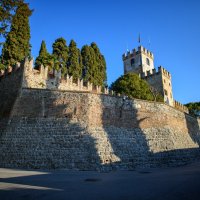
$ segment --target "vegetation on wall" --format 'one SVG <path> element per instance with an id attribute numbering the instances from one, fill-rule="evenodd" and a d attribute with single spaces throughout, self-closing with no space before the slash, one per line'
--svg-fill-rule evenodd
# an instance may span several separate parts
<path id="1" fill-rule="evenodd" d="M 190 114 L 194 116 L 200 116 L 200 102 L 192 102 L 184 105 L 188 108 Z"/>
<path id="2" fill-rule="evenodd" d="M 123 75 L 116 80 L 116 81 L 112 83 L 110 88 L 117 93 L 123 94 L 128 96 L 132 98 L 136 98 L 141 99 L 153 101 L 154 100 L 159 101 L 163 101 L 163 97 L 160 95 L 157 96 L 157 98 L 156 100 L 153 94 L 152 95 L 151 89 L 147 82 L 141 79 L 137 74 L 133 73 L 128 73 L 124 75 Z"/>
<path id="3" fill-rule="evenodd" d="M 6 41 L 3 46 L 1 60 L 5 67 L 11 65 L 15 65 L 16 63 L 21 61 L 26 57 L 30 56 L 30 49 L 31 47 L 29 42 L 30 40 L 30 34 L 29 17 L 31 16 L 32 12 L 29 8 L 28 4 L 22 2 L 20 3 L 19 3 L 15 14 L 12 20 L 11 29 L 7 36 Z"/>

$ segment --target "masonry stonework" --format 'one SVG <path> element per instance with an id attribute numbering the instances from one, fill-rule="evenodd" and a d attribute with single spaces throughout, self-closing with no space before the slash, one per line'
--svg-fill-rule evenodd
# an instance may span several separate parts
<path id="1" fill-rule="evenodd" d="M 76 90 L 68 89 L 67 84 L 60 89 L 61 79 L 54 79 L 53 85 L 49 78 L 45 78 L 48 74 L 35 71 L 26 62 L 24 66 L 11 74 L 2 78 L 0 84 L 1 91 L 0 102 L 4 102 L 0 108 L 6 111 L 7 115 L 1 114 L 0 123 L 0 167 L 11 167 L 48 169 L 61 168 L 87 170 L 98 170 L 131 169 L 149 167 L 176 166 L 192 162 L 200 158 L 199 150 L 200 138 L 200 120 L 163 103 L 152 102 L 141 100 L 124 99 L 123 97 L 109 95 L 96 90 L 78 90 L 79 84 L 74 85 Z M 15 86 L 11 83 L 7 85 L 9 79 L 18 81 L 16 89 L 11 90 L 9 89 Z M 6 104 L 6 98 L 11 99 L 12 107 Z M 32 75 L 35 73 L 39 77 L 36 81 Z M 4 92 L 3 87 L 7 87 L 8 92 Z M 54 88 L 47 88 L 49 83 Z M 39 79 L 43 84 L 37 84 Z"/>

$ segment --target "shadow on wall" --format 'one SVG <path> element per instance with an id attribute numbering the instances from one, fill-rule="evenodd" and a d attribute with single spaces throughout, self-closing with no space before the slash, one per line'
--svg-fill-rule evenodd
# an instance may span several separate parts
<path id="1" fill-rule="evenodd" d="M 185 134 L 188 141 L 190 137 L 194 142 L 200 144 L 199 127 L 197 121 L 186 114 L 187 131 L 189 133 L 177 132 L 177 130 L 173 130 L 167 122 L 165 127 L 165 119 L 160 127 L 153 122 L 150 128 L 145 128 L 145 124 L 150 123 L 152 119 L 147 112 L 139 110 L 140 106 L 135 102 L 127 99 L 119 98 L 114 98 L 110 99 L 104 95 L 101 95 L 101 102 L 103 106 L 102 117 L 103 132 L 106 134 L 107 139 L 113 151 L 107 153 L 111 155 L 104 155 L 108 159 L 102 163 L 104 167 L 108 167 L 114 169 L 129 169 L 142 168 L 170 166 L 179 166 L 200 159 L 200 153 L 199 148 L 194 147 L 194 144 L 188 144 L 188 148 L 184 148 L 181 145 L 181 141 L 177 141 L 178 139 L 175 134 Z M 101 149 L 96 150 L 99 151 L 102 155 Z M 115 162 L 115 157 L 119 158 Z M 180 145 L 181 149 L 177 149 Z M 108 102 L 112 102 L 112 105 Z M 156 127 L 153 127 L 153 123 Z M 179 136 L 180 139 L 183 139 Z"/>
<path id="2" fill-rule="evenodd" d="M 83 120 L 87 121 L 87 108 L 86 108 L 80 104 L 88 102 L 87 95 L 84 95 L 85 98 L 79 98 L 80 94 L 60 92 L 56 91 L 32 89 L 23 89 L 21 96 L 14 108 L 13 113 L 13 117 L 4 135 L 3 133 L 1 140 L 6 142 L 1 142 L 0 150 L 3 152 L 0 156 L 0 167 L 39 168 L 47 168 L 51 169 L 60 168 L 90 170 L 97 170 L 97 166 L 100 166 L 100 160 L 95 148 L 95 139 L 88 133 L 86 124 Z M 19 110 L 23 112 L 18 113 Z"/>
<path id="3" fill-rule="evenodd" d="M 87 170 L 98 170 L 127 169 L 143 168 L 163 166 L 175 166 L 194 160 L 194 157 L 199 158 L 199 148 L 194 148 L 194 145 L 187 149 L 177 149 L 176 143 L 180 141 L 172 135 L 180 133 L 174 133 L 170 126 L 161 125 L 153 128 L 152 119 L 156 123 L 154 116 L 156 114 L 155 107 L 159 104 L 147 103 L 148 105 L 152 104 L 152 114 L 145 110 L 141 111 L 141 105 L 135 101 L 107 95 L 98 95 L 85 92 L 61 91 L 42 89 L 31 89 L 23 88 L 12 109 L 12 117 L 4 132 L 2 128 L 0 151 L 0 167 L 42 168 L 63 168 Z M 189 115 L 185 115 L 189 137 L 199 145 L 199 129 L 197 121 Z M 162 117 L 163 123 L 168 120 L 160 113 L 158 113 L 158 117 Z M 144 125 L 150 124 L 149 128 Z"/>
<path id="4" fill-rule="evenodd" d="M 133 102 L 127 99 L 119 98 L 106 97 L 103 95 L 101 95 L 102 104 L 106 105 L 108 106 L 103 106 L 102 117 L 103 131 L 104 129 L 107 139 L 110 144 L 112 148 L 110 158 L 107 163 L 104 163 L 104 167 L 109 167 L 113 169 L 134 169 L 137 167 L 149 167 L 149 160 L 150 152 L 148 144 L 145 135 L 140 127 L 140 123 L 148 119 L 148 116 L 138 117 L 138 113 L 137 104 L 133 104 Z M 111 102 L 116 106 L 111 105 L 107 102 L 108 98 L 110 98 L 116 102 Z M 118 158 L 118 162 L 113 161 L 114 154 Z M 106 156 L 109 157 L 109 155 Z"/>
<path id="5" fill-rule="evenodd" d="M 189 134 L 192 140 L 200 147 L 200 119 L 199 122 L 197 118 L 185 113 L 185 118 L 188 131 Z"/>
<path id="6" fill-rule="evenodd" d="M 11 71 L 7 70 L 8 71 L 5 71 L 4 75 L 0 76 L 0 133 L 6 129 L 11 113 L 17 97 L 19 95 L 21 87 L 23 72 L 23 67 L 22 67 L 14 66 Z"/>

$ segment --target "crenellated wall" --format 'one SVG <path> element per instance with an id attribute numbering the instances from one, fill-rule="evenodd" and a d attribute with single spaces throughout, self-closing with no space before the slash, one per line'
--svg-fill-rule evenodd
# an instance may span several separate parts
<path id="1" fill-rule="evenodd" d="M 150 56 L 153 60 L 154 57 L 152 52 L 148 50 L 144 47 L 142 46 L 140 46 L 136 49 L 131 50 L 133 51 L 128 51 L 122 55 L 123 60 L 127 60 L 126 59 L 134 56 L 134 55 L 142 53 L 148 56 L 149 58 Z"/>
<path id="2" fill-rule="evenodd" d="M 171 74 L 164 68 L 162 66 L 158 67 L 158 71 L 157 72 L 154 66 L 154 58 L 153 53 L 149 51 L 145 48 L 142 46 L 140 46 L 136 49 L 131 50 L 133 51 L 127 51 L 124 55 L 123 53 L 122 58 L 124 66 L 124 74 L 131 72 L 133 73 L 137 73 L 141 78 L 146 80 L 153 88 L 153 90 L 160 93 L 164 98 L 164 102 L 169 105 L 174 107 L 184 112 L 188 113 L 188 109 L 185 106 L 174 100 L 173 96 Z"/>
<path id="3" fill-rule="evenodd" d="M 19 71 L 23 78 L 22 81 L 16 81 L 19 83 L 18 87 L 28 88 L 49 89 L 51 90 L 56 89 L 63 90 L 91 92 L 100 94 L 101 93 L 114 95 L 114 91 L 109 91 L 107 87 L 102 89 L 100 86 L 95 86 L 89 82 L 85 82 L 81 79 L 75 80 L 69 76 L 61 77 L 61 71 L 56 71 L 56 70 L 49 72 L 48 67 L 41 66 L 39 71 L 33 68 L 33 60 L 29 61 L 27 58 L 24 63 L 18 63 L 13 69 L 10 67 L 5 72 L 1 70 L 0 73 L 0 77 L 2 81 L 2 86 L 4 81 L 6 85 L 13 84 L 12 77 L 14 77 L 16 73 L 15 72 Z M 143 79 L 144 79 L 153 87 L 161 93 L 164 97 L 164 101 L 171 106 L 173 106 L 178 109 L 184 112 L 188 113 L 188 109 L 183 105 L 173 99 L 172 92 L 171 74 L 161 66 L 160 66 L 157 71 L 154 69 L 138 74 Z M 17 88 L 11 86 L 9 90 L 10 91 Z M 142 49 L 142 51 L 146 52 L 146 49 Z M 6 83 L 6 79 L 10 83 L 8 84 Z M 7 98 L 6 95 L 3 96 Z M 12 74 L 12 76 L 8 75 Z M 9 103 L 11 105 L 13 104 Z"/>
<path id="4" fill-rule="evenodd" d="M 17 66 L 1 74 L 0 83 L 0 103 L 1 107 L 0 120 L 0 167 L 39 168 L 61 168 L 87 170 L 99 170 L 130 169 L 151 167 L 174 166 L 178 166 L 199 160 L 200 156 L 199 146 L 200 144 L 200 120 L 163 103 L 153 102 L 108 95 L 108 89 L 103 94 L 99 87 L 94 88 L 91 84 L 84 85 L 79 79 L 76 83 L 69 76 L 62 80 L 60 72 L 48 73 L 48 69 L 43 67 L 39 71 L 32 69 L 32 62 L 26 60 L 24 64 Z"/>
<path id="5" fill-rule="evenodd" d="M 154 69 L 154 58 L 152 52 L 149 51 L 145 48 L 142 46 L 140 46 L 136 49 L 131 50 L 133 51 L 128 51 L 122 56 L 124 67 L 124 74 L 128 73 L 129 72 L 139 73 L 146 72 L 146 71 Z M 148 59 L 148 64 L 147 62 Z"/>
<path id="6" fill-rule="evenodd" d="M 72 76 L 71 77 L 68 75 L 64 77 L 61 77 L 61 71 L 51 70 L 53 71 L 49 72 L 48 67 L 40 66 L 40 70 L 35 70 L 33 67 L 33 61 L 31 60 L 30 62 L 26 59 L 23 82 L 22 88 L 27 88 L 48 89 L 52 90 L 56 89 L 61 90 L 80 91 L 91 92 L 100 93 L 102 92 L 106 94 L 110 93 L 107 88 L 102 89 L 100 86 L 96 86 L 89 82 L 83 82 L 83 80 L 82 79 L 74 80 Z M 111 94 L 113 92 L 111 91 L 110 91 Z"/>
<path id="7" fill-rule="evenodd" d="M 157 72 L 156 69 L 155 69 L 139 74 L 139 75 L 141 78 L 146 80 L 149 84 L 155 88 L 164 96 L 165 100 L 165 101 L 169 101 L 169 103 L 165 102 L 171 106 L 175 107 L 175 108 L 184 112 L 189 113 L 189 112 L 188 108 L 179 102 L 173 99 L 172 84 L 171 78 L 171 74 L 165 69 L 161 66 L 159 67 Z"/>

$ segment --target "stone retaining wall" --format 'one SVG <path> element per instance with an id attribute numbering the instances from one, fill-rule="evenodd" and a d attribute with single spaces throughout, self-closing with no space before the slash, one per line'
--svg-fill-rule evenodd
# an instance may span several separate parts
<path id="1" fill-rule="evenodd" d="M 9 121 L 4 123 L 2 118 L 0 125 L 6 127 L 0 131 L 0 167 L 41 168 L 63 168 L 89 170 L 134 169 L 138 167 L 148 167 L 175 166 L 184 164 L 199 159 L 199 155 L 200 133 L 199 128 L 200 124 L 197 119 L 164 104 L 138 100 L 131 100 L 107 95 L 78 92 L 35 89 L 29 89 L 23 88 L 14 104 Z"/>

